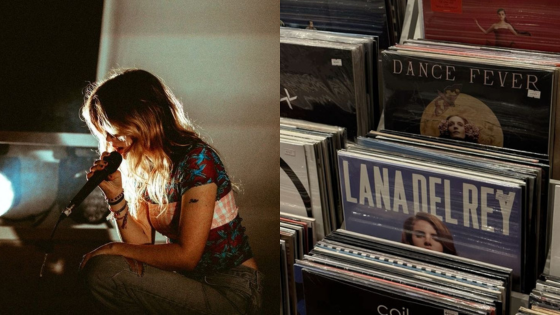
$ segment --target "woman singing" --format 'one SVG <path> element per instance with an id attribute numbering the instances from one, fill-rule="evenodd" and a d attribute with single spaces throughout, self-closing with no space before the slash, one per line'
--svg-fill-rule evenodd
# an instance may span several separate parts
<path id="1" fill-rule="evenodd" d="M 107 163 L 101 159 L 113 151 L 119 152 L 124 158 L 120 168 L 99 186 L 104 193 L 122 240 L 104 245 L 85 255 L 80 267 L 87 285 L 94 297 L 110 310 L 120 313 L 197 314 L 253 314 L 259 311 L 262 289 L 262 274 L 258 271 L 236 206 L 231 183 L 223 164 L 215 149 L 199 137 L 186 117 L 181 104 L 159 79 L 146 71 L 130 69 L 118 72 L 107 80 L 91 86 L 81 113 L 92 133 L 98 138 L 102 158 L 94 163 L 87 175 L 88 180 L 95 171 L 103 169 Z M 167 237 L 167 244 L 154 244 L 155 230 Z"/>

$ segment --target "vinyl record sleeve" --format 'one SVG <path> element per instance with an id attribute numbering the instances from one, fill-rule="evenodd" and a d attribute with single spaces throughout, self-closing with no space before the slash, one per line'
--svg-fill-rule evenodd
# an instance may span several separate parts
<path id="1" fill-rule="evenodd" d="M 333 275 L 320 272 L 316 270 L 304 268 L 302 272 L 303 276 L 306 309 L 307 315 L 350 314 L 357 314 L 382 312 L 386 311 L 395 313 L 395 310 L 405 314 L 444 314 L 447 309 L 439 305 L 430 305 L 430 301 L 418 299 L 411 295 L 404 295 L 378 288 L 369 287 L 362 284 L 353 283 L 343 278 L 337 278 Z M 449 308 L 448 311 L 455 311 L 455 314 L 484 314 L 484 312 L 465 311 L 461 311 L 457 305 L 455 309 Z M 368 304 L 363 302 L 368 300 Z"/>
<path id="2" fill-rule="evenodd" d="M 554 180 L 551 184 L 551 202 L 550 207 L 552 223 L 550 227 L 550 266 L 549 275 L 556 276 L 560 277 L 560 209 L 560 182 Z"/>
<path id="3" fill-rule="evenodd" d="M 286 212 L 304 216 L 312 217 L 311 199 L 309 193 L 309 181 L 307 175 L 305 152 L 303 146 L 280 142 L 280 210 Z"/>
<path id="4" fill-rule="evenodd" d="M 282 27 L 280 30 L 280 37 L 286 37 L 321 40 L 326 41 L 356 44 L 361 44 L 363 47 L 364 55 L 363 59 L 364 63 L 366 87 L 367 99 L 367 108 L 363 109 L 367 114 L 357 118 L 362 120 L 359 123 L 363 124 L 365 130 L 371 130 L 376 128 L 380 115 L 379 109 L 380 107 L 380 98 L 378 77 L 379 75 L 378 58 L 377 37 L 371 36 L 330 32 L 311 30 L 298 29 Z"/>
<path id="5" fill-rule="evenodd" d="M 298 222 L 303 225 L 308 226 L 307 227 L 310 237 L 309 237 L 311 241 L 309 248 L 311 249 L 315 243 L 316 243 L 317 239 L 315 232 L 315 221 L 317 221 L 313 218 L 309 218 L 291 214 L 280 211 L 280 217 L 281 221 L 283 219 L 288 220 L 294 222 Z"/>
<path id="6" fill-rule="evenodd" d="M 524 269 L 523 262 L 524 229 L 522 221 L 526 199 L 524 188 L 517 184 L 446 172 L 433 168 L 414 166 L 339 151 L 339 163 L 345 220 L 347 230 L 399 242 L 400 241 L 412 243 L 414 235 L 420 236 L 434 235 L 436 239 L 426 239 L 425 243 L 419 242 L 419 246 L 489 263 L 507 267 L 513 270 L 514 288 L 519 288 Z M 416 222 L 423 222 L 425 230 L 416 232 Z M 424 214 L 422 218 L 417 214 Z"/>
<path id="7" fill-rule="evenodd" d="M 554 96 L 553 84 L 554 80 L 553 70 L 535 65 L 527 66 L 513 64 L 509 66 L 487 60 L 468 58 L 447 57 L 443 55 L 423 54 L 401 51 L 384 51 L 383 58 L 384 92 L 385 102 L 384 121 L 386 129 L 431 137 L 446 139 L 453 143 L 472 143 L 545 155 L 549 155 L 551 151 L 550 143 L 551 119 Z"/>
<path id="8" fill-rule="evenodd" d="M 438 284 L 428 282 L 421 279 L 416 279 L 403 275 L 398 275 L 374 270 L 370 268 L 366 268 L 341 260 L 334 259 L 330 257 L 315 254 L 311 256 L 305 256 L 305 260 L 312 263 L 319 264 L 362 274 L 397 283 L 401 283 L 413 287 L 434 292 L 440 294 L 448 295 L 452 297 L 458 298 L 496 307 L 496 314 L 503 314 L 503 303 L 495 299 L 476 294 L 475 293 L 460 287 L 445 286 Z"/>
<path id="9" fill-rule="evenodd" d="M 505 289 L 502 282 L 472 274 L 434 265 L 434 264 L 422 262 L 416 260 L 385 253 L 378 252 L 354 246 L 346 245 L 332 241 L 320 241 L 310 254 L 314 255 L 320 255 L 347 262 L 358 266 L 391 274 L 418 279 L 427 283 L 437 284 L 443 286 L 461 288 L 483 296 L 490 297 L 497 300 L 506 301 Z"/>
<path id="10" fill-rule="evenodd" d="M 325 232 L 327 234 L 341 225 L 342 221 L 342 207 L 340 195 L 338 189 L 335 188 L 339 186 L 338 175 L 338 165 L 336 162 L 336 152 L 337 149 L 335 137 L 331 134 L 324 133 L 307 130 L 294 130 L 280 126 L 281 139 L 294 140 L 304 144 L 306 152 L 309 179 L 312 187 L 312 193 L 317 190 L 313 181 L 316 179 L 314 167 L 318 176 L 319 191 L 321 192 L 322 208 L 318 209 L 312 204 L 314 217 L 318 217 L 317 212 L 322 212 Z M 312 194 L 312 202 L 316 199 Z M 308 146 L 313 144 L 313 150 Z"/>
<path id="11" fill-rule="evenodd" d="M 485 279 L 490 279 L 497 282 L 491 282 L 497 284 L 501 284 L 504 288 L 504 294 L 501 300 L 504 301 L 506 315 L 509 314 L 510 300 L 510 294 L 512 287 L 512 269 L 454 255 L 449 255 L 435 251 L 402 243 L 399 241 L 392 241 L 346 230 L 347 229 L 338 229 L 324 239 L 323 242 L 327 243 L 332 241 L 355 246 L 359 246 L 366 249 L 413 259 L 422 262 L 448 268 L 453 268 L 456 272 L 479 276 Z M 486 283 L 491 281 L 485 280 Z"/>
<path id="12" fill-rule="evenodd" d="M 285 240 L 280 240 L 280 258 L 281 292 L 281 308 L 282 314 L 286 315 L 290 315 L 290 301 L 289 290 L 288 285 L 289 287 L 288 270 L 288 265 L 286 251 L 286 244 Z"/>
<path id="13" fill-rule="evenodd" d="M 290 308 L 290 313 L 295 315 L 296 305 L 296 296 L 294 279 L 293 266 L 295 262 L 295 253 L 297 244 L 295 238 L 295 232 L 288 233 L 281 230 L 280 233 L 280 239 L 285 241 L 285 245 L 287 262 L 288 290 L 289 294 Z"/>
<path id="14" fill-rule="evenodd" d="M 280 230 L 283 231 L 294 231 L 295 233 L 295 239 L 297 243 L 295 255 L 295 259 L 301 259 L 305 253 L 306 251 L 306 240 L 304 239 L 306 236 L 304 233 L 303 227 L 301 226 L 289 224 L 281 221 L 280 224 Z"/>
<path id="15" fill-rule="evenodd" d="M 334 212 L 340 202 L 340 197 L 334 194 L 333 184 L 333 169 L 331 161 L 330 150 L 332 145 L 330 137 L 323 135 L 315 134 L 309 131 L 303 131 L 293 132 L 290 130 L 283 131 L 281 127 L 281 142 L 287 143 L 291 143 L 303 148 L 306 155 L 307 178 L 310 190 L 307 192 L 309 195 L 311 214 L 307 217 L 312 217 L 316 219 L 318 237 L 324 237 L 324 235 L 330 233 L 334 227 Z"/>
<path id="16" fill-rule="evenodd" d="M 283 215 L 281 213 L 280 218 L 280 223 L 284 223 L 289 225 L 290 226 L 297 226 L 302 228 L 303 230 L 303 235 L 304 245 L 302 246 L 303 252 L 303 254 L 307 254 L 312 248 L 313 246 L 313 242 L 312 229 L 309 229 L 307 223 L 300 221 L 292 220 L 281 216 Z"/>
<path id="17" fill-rule="evenodd" d="M 560 52 L 560 40 L 557 35 L 556 31 L 560 26 L 560 9 L 555 1 L 545 0 L 536 0 L 529 2 L 522 0 L 496 0 L 488 3 L 475 0 L 466 0 L 447 2 L 458 5 L 445 7 L 445 1 L 437 0 L 423 0 L 424 31 L 426 39 L 445 41 L 469 43 L 484 46 L 494 46 L 506 48 L 514 48 L 544 51 Z"/>
<path id="18" fill-rule="evenodd" d="M 368 114 L 360 111 L 367 108 L 367 99 L 365 81 L 365 70 L 363 66 L 364 52 L 361 44 L 349 44 L 292 38 L 280 38 L 280 116 L 345 127 L 347 130 L 349 139 L 353 139 L 358 134 L 362 135 L 368 132 L 359 123 L 359 116 Z"/>

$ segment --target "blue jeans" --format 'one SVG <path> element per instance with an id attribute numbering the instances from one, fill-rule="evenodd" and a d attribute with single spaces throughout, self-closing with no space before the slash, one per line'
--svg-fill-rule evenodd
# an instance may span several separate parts
<path id="1" fill-rule="evenodd" d="M 209 275 L 204 275 L 192 273 L 184 274 L 163 270 L 144 264 L 144 273 L 140 275 L 131 269 L 125 258 L 121 256 L 101 255 L 92 258 L 88 261 L 81 273 L 91 293 L 107 310 L 115 313 L 134 314 L 254 314 L 260 313 L 263 274 L 256 270 L 242 265 L 229 270 Z"/>

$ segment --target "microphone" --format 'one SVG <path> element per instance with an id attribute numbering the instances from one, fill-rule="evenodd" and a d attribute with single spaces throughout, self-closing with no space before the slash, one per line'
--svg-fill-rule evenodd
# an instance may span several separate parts
<path id="1" fill-rule="evenodd" d="M 107 156 L 102 159 L 108 163 L 104 169 L 95 171 L 93 175 L 86 183 L 70 202 L 66 208 L 61 214 L 59 221 L 66 217 L 70 216 L 74 208 L 78 207 L 83 201 L 102 181 L 107 179 L 108 176 L 116 171 L 120 165 L 122 161 L 122 157 L 117 151 L 113 151 Z"/>

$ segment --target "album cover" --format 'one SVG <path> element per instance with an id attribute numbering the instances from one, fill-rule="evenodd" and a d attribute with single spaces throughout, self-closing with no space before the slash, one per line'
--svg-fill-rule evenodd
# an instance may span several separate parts
<path id="1" fill-rule="evenodd" d="M 449 254 L 507 267 L 512 269 L 514 288 L 520 289 L 521 279 L 526 271 L 524 251 L 525 239 L 524 219 L 527 198 L 524 182 L 516 180 L 507 181 L 488 178 L 486 174 L 473 172 L 473 176 L 464 173 L 444 170 L 434 165 L 422 165 L 395 161 L 369 156 L 365 157 L 351 152 L 339 151 L 339 164 L 346 230 L 403 243 Z"/>
<path id="2" fill-rule="evenodd" d="M 376 284 L 374 279 L 367 279 L 361 280 L 358 275 L 353 277 L 307 268 L 302 269 L 304 287 L 306 311 L 306 315 L 322 314 L 320 315 L 337 314 L 389 313 L 414 314 L 467 314 L 476 314 L 473 308 L 467 307 L 463 310 L 463 305 L 442 303 L 436 299 L 437 294 L 432 293 L 433 301 L 413 293 L 422 291 L 402 285 L 396 285 L 400 290 L 393 288 L 386 282 L 381 280 Z M 491 310 L 480 314 L 495 314 Z M 410 294 L 403 294 L 403 291 L 410 291 Z"/>
<path id="3" fill-rule="evenodd" d="M 280 36 L 285 37 L 306 39 L 345 43 L 356 44 L 362 44 L 364 53 L 364 63 L 367 99 L 367 106 L 366 110 L 368 114 L 364 115 L 368 118 L 366 126 L 366 130 L 371 130 L 376 128 L 380 115 L 379 111 L 380 107 L 379 76 L 377 36 L 372 36 L 332 32 L 282 27 L 280 30 Z"/>
<path id="4" fill-rule="evenodd" d="M 309 183 L 307 175 L 307 167 L 305 153 L 303 146 L 280 142 L 280 149 L 280 210 L 286 212 L 309 217 L 313 217 L 311 203 Z"/>
<path id="5" fill-rule="evenodd" d="M 423 10 L 425 38 L 433 40 L 468 43 L 481 45 L 544 51 L 560 52 L 560 39 L 557 35 L 557 30 L 560 25 L 560 9 L 555 1 L 545 0 L 536 0 L 528 2 L 523 0 L 495 0 L 491 2 L 483 2 L 476 0 L 446 1 L 438 0 L 423 0 Z"/>
<path id="6" fill-rule="evenodd" d="M 551 154 L 550 139 L 552 107 L 554 97 L 553 82 L 554 72 L 548 67 L 514 64 L 506 65 L 502 62 L 470 58 L 464 58 L 404 51 L 384 51 L 383 57 L 384 92 L 385 100 L 384 122 L 386 129 L 432 138 L 437 138 L 458 144 L 463 143 L 467 144 L 471 143 L 512 150 L 521 153 L 526 152 L 540 154 L 545 157 Z"/>
<path id="7" fill-rule="evenodd" d="M 321 0 L 317 1 L 305 0 L 280 0 L 280 15 L 281 25 L 289 27 L 346 33 L 379 36 L 380 49 L 385 49 L 395 43 L 395 36 L 390 32 L 387 16 L 387 9 L 385 0 L 360 0 L 356 1 L 346 0 L 339 1 L 329 0 Z"/>
<path id="8" fill-rule="evenodd" d="M 365 75 L 365 70 L 363 66 L 364 52 L 361 44 L 350 44 L 292 38 L 280 38 L 280 116 L 337 126 L 346 127 L 349 139 L 353 139 L 357 135 L 364 135 L 367 131 L 364 122 L 367 122 L 367 101 Z"/>

